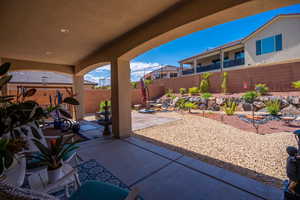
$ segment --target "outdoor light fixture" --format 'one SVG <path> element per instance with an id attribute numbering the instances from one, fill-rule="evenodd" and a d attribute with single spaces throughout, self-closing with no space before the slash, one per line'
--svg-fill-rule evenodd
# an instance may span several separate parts
<path id="1" fill-rule="evenodd" d="M 48 77 L 46 76 L 42 76 L 41 79 L 43 85 L 47 85 L 47 81 Z"/>

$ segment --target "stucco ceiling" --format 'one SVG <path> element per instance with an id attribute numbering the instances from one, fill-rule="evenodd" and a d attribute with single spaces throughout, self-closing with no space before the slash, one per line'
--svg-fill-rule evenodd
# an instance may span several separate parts
<path id="1" fill-rule="evenodd" d="M 10 0 L 1 2 L 0 11 L 0 57 L 5 57 L 24 60 L 31 60 L 50 63 L 68 64 L 72 65 L 106 43 L 127 32 L 135 27 L 160 13 L 180 0 Z"/>

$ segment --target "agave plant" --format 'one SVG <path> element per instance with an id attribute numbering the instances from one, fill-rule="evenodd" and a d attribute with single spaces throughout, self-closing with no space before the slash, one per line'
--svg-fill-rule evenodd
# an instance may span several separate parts
<path id="1" fill-rule="evenodd" d="M 37 139 L 33 139 L 33 141 L 36 146 L 40 151 L 41 152 L 39 155 L 35 156 L 33 155 L 32 157 L 39 160 L 41 165 L 49 166 L 48 167 L 49 170 L 53 170 L 58 168 L 62 165 L 62 161 L 67 155 L 68 154 L 73 151 L 79 147 L 74 145 L 78 142 L 72 142 L 73 135 L 68 137 L 61 136 L 58 138 L 50 141 L 50 145 L 48 146 L 47 146 L 43 144 L 38 140 Z"/>

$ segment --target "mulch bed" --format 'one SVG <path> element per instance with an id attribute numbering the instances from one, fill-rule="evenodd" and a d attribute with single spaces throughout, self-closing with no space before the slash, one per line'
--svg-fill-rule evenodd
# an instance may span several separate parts
<path id="1" fill-rule="evenodd" d="M 242 120 L 237 116 L 235 115 L 230 116 L 223 114 L 211 113 L 197 114 L 192 114 L 195 115 L 200 116 L 215 120 L 234 127 L 245 131 L 256 133 L 256 130 L 251 123 L 248 123 Z M 288 125 L 281 120 L 271 120 L 264 124 L 260 124 L 258 129 L 258 133 L 261 134 L 269 134 L 283 132 L 292 132 L 296 130 L 300 129 L 300 124 L 298 123 L 292 122 Z"/>

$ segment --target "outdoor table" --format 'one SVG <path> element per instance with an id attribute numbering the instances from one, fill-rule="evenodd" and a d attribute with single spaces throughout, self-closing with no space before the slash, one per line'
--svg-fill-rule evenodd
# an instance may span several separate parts
<path id="1" fill-rule="evenodd" d="M 41 192 L 42 192 L 46 189 L 49 184 L 48 179 L 48 173 L 46 168 L 32 174 L 28 177 L 28 182 L 31 189 L 34 190 Z M 75 185 L 76 185 L 76 181 L 78 181 L 78 175 L 76 172 L 75 176 L 70 176 L 72 177 L 67 178 L 62 182 L 56 186 L 50 191 L 47 193 L 51 193 L 56 192 L 65 188 L 65 191 L 66 197 L 70 197 L 69 190 L 70 185 L 74 184 Z M 64 164 L 63 167 L 62 177 L 66 175 L 72 171 L 74 169 L 68 164 Z"/>

